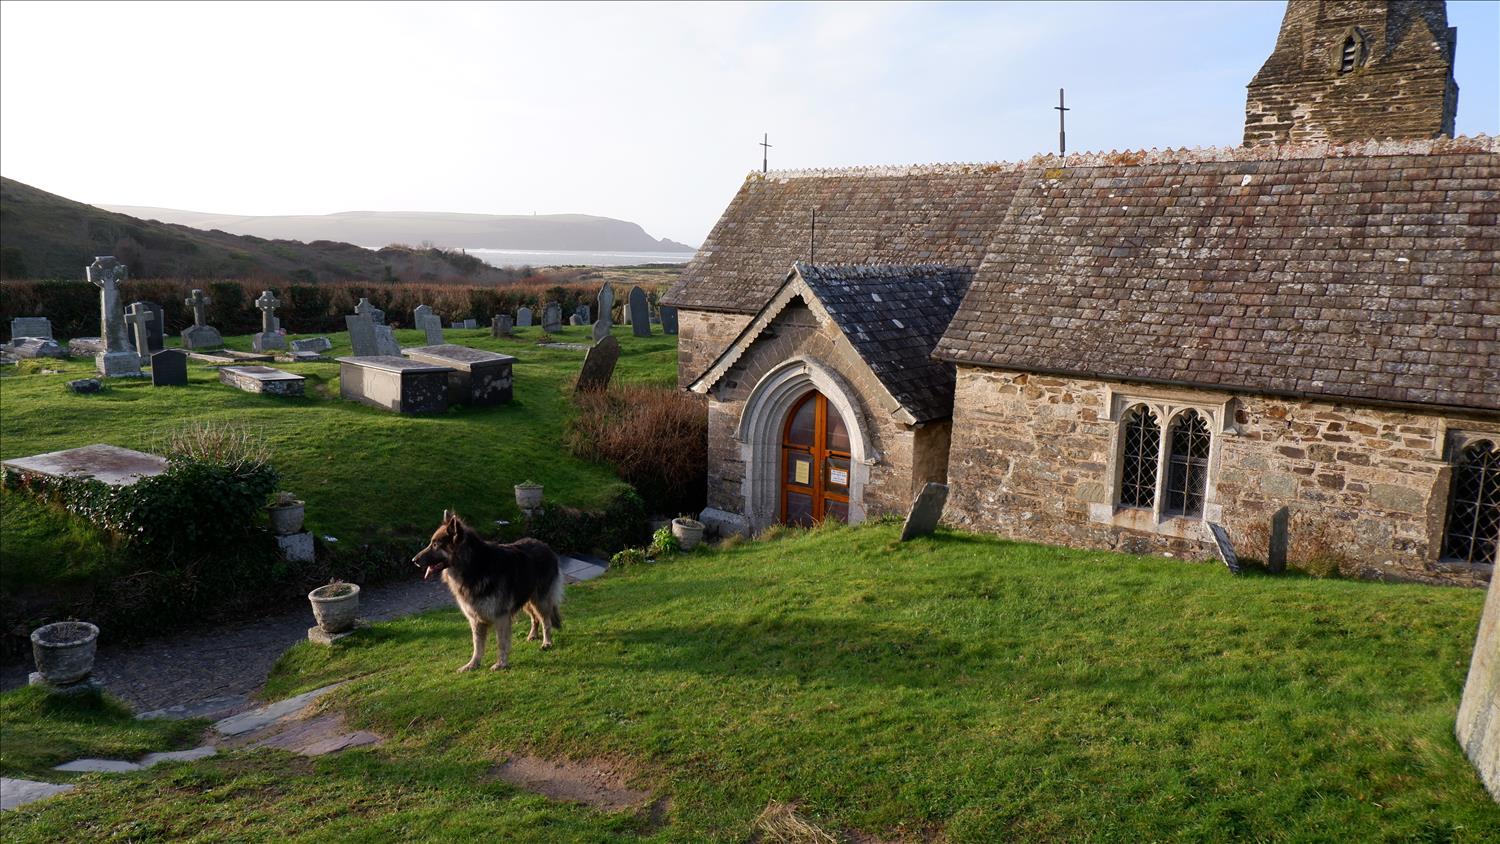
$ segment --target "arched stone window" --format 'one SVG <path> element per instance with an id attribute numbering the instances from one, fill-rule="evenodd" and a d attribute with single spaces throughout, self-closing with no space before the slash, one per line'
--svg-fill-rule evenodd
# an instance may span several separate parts
<path id="1" fill-rule="evenodd" d="M 1164 509 L 1166 514 L 1197 517 L 1202 515 L 1205 496 L 1211 441 L 1211 435 L 1207 424 L 1202 416 L 1194 410 L 1187 410 L 1175 417 L 1171 424 L 1169 436 L 1169 452 Z"/>
<path id="2" fill-rule="evenodd" d="M 1444 533 L 1442 555 L 1444 559 L 1475 563 L 1495 563 L 1497 542 L 1500 538 L 1500 446 L 1487 440 L 1478 440 L 1460 450 L 1454 464 L 1446 528 Z"/>
<path id="3" fill-rule="evenodd" d="M 1160 427 L 1154 414 L 1146 406 L 1138 405 L 1126 414 L 1123 429 L 1122 470 L 1119 501 L 1121 507 L 1152 509 L 1155 503 L 1160 444 Z"/>

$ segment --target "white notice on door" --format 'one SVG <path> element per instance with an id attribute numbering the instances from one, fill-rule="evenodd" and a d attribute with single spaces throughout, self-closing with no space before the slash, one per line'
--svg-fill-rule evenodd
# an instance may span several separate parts
<path id="1" fill-rule="evenodd" d="M 848 472 L 846 469 L 830 468 L 830 483 L 835 485 L 848 486 Z"/>

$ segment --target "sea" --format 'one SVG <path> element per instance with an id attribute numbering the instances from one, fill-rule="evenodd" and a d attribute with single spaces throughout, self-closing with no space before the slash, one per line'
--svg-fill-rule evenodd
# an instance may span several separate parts
<path id="1" fill-rule="evenodd" d="M 493 266 L 502 267 L 539 266 L 630 266 L 646 264 L 685 264 L 691 260 L 693 253 L 681 252 L 664 253 L 654 252 L 566 251 L 532 251 L 522 250 L 476 249 L 464 249 L 467 254 L 474 256 Z"/>

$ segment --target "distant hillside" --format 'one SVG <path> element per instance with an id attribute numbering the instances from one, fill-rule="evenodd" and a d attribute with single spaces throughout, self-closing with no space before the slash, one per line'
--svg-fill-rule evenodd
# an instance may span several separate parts
<path id="1" fill-rule="evenodd" d="M 242 235 L 310 240 L 336 240 L 372 247 L 399 244 L 430 243 L 450 249 L 504 249 L 558 251 L 694 252 L 694 248 L 671 240 L 654 238 L 637 224 L 616 219 L 578 214 L 532 215 L 496 215 L 430 212 L 389 212 L 355 211 L 323 215 L 241 216 L 150 207 L 110 205 L 103 208 L 137 217 Z"/>
<path id="2" fill-rule="evenodd" d="M 126 263 L 133 277 L 276 279 L 316 281 L 399 279 L 409 281 L 513 281 L 517 273 L 491 267 L 473 257 L 434 249 L 382 249 L 377 252 L 346 242 L 273 240 L 145 220 L 76 202 L 10 179 L 0 178 L 0 277 L 79 279 L 95 256 L 112 254 Z"/>

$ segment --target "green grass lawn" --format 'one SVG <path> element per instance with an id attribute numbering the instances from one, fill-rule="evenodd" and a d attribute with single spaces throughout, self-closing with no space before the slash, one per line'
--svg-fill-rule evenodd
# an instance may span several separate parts
<path id="1" fill-rule="evenodd" d="M 167 434 L 188 422 L 204 421 L 242 425 L 263 436 L 287 488 L 306 500 L 309 529 L 349 542 L 426 537 L 445 509 L 454 508 L 481 525 L 518 516 L 511 486 L 528 478 L 545 484 L 549 501 L 580 507 L 599 506 L 621 487 L 609 467 L 574 459 L 560 443 L 565 420 L 572 411 L 568 395 L 585 353 L 536 346 L 540 328 L 519 329 L 517 340 L 491 339 L 488 330 L 446 330 L 448 342 L 515 355 L 513 403 L 491 408 L 458 407 L 438 416 L 401 416 L 338 398 L 338 363 L 270 364 L 307 377 L 306 398 L 292 399 L 248 394 L 219 383 L 213 367 L 190 362 L 188 387 L 153 389 L 148 380 L 108 379 L 101 395 L 75 395 L 65 390 L 64 381 L 93 374 L 93 361 L 27 360 L 0 379 L 0 459 L 101 443 L 156 451 Z M 635 338 L 625 326 L 615 331 L 623 350 L 617 380 L 668 385 L 675 383 L 676 337 Z M 45 533 L 30 512 L 0 522 L 0 543 L 52 558 L 63 557 L 61 549 L 39 548 L 29 534 Z M 566 327 L 552 336 L 562 342 L 585 343 L 592 327 Z M 347 333 L 328 335 L 335 345 L 328 357 L 351 354 Z M 420 331 L 397 331 L 397 339 L 408 346 L 421 344 Z M 228 346 L 249 351 L 249 337 L 230 337 Z"/>
<path id="2" fill-rule="evenodd" d="M 772 800 L 796 804 L 807 819 L 838 835 L 956 841 L 1340 840 L 1500 841 L 1500 809 L 1485 793 L 1452 738 L 1453 721 L 1484 594 L 1476 590 L 1268 576 L 1230 577 L 1220 566 L 1049 548 L 951 532 L 899 546 L 894 525 L 819 530 L 632 567 L 570 590 L 557 649 L 546 653 L 519 641 L 510 672 L 452 673 L 468 656 L 468 630 L 453 609 L 377 626 L 331 651 L 301 644 L 281 660 L 266 692 L 277 698 L 345 678 L 356 678 L 329 698 L 355 725 L 387 736 L 386 745 L 313 761 L 269 751 L 242 753 L 133 775 L 85 779 L 85 789 L 0 818 L 0 837 L 17 842 L 67 838 L 372 841 L 397 840 L 596 841 L 751 841 L 755 816 Z M 635 783 L 667 800 L 663 819 L 555 803 L 497 781 L 488 772 L 511 753 L 604 760 L 635 770 Z"/>

